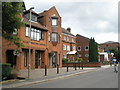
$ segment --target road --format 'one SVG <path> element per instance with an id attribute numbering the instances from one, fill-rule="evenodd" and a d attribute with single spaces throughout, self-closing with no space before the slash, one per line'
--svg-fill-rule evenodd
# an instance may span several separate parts
<path id="1" fill-rule="evenodd" d="M 118 73 L 114 73 L 113 71 L 113 67 L 109 67 L 111 68 L 105 68 L 94 71 L 81 74 L 69 77 L 56 80 L 50 81 L 45 82 L 31 85 L 26 86 L 22 86 L 22 88 L 118 88 Z"/>

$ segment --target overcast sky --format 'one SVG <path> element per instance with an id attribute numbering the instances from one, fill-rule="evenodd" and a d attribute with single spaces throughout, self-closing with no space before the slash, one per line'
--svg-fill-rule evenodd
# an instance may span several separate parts
<path id="1" fill-rule="evenodd" d="M 38 12 L 39 13 L 45 10 L 47 10 L 53 6 L 55 6 L 59 13 L 62 18 L 62 27 L 66 28 L 69 27 L 71 28 L 71 31 L 74 35 L 79 34 L 89 38 L 94 37 L 96 41 L 96 42 L 101 43 L 108 41 L 118 41 L 118 2 L 113 0 L 103 0 L 100 1 L 96 0 L 77 0 L 77 2 L 71 1 L 68 2 L 67 0 L 63 2 L 63 0 L 62 1 L 58 0 L 45 0 L 44 2 L 40 0 L 23 0 L 25 1 L 26 9 L 28 9 L 31 7 L 35 7 L 34 11 Z"/>

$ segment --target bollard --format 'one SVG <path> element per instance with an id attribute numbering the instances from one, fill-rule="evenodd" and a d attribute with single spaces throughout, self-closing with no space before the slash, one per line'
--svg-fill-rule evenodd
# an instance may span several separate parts
<path id="1" fill-rule="evenodd" d="M 45 76 L 47 76 L 47 65 L 45 65 Z"/>
<path id="2" fill-rule="evenodd" d="M 57 74 L 59 74 L 59 65 L 57 63 Z"/>
<path id="3" fill-rule="evenodd" d="M 75 70 L 77 70 L 76 66 L 76 62 L 75 65 Z"/>
<path id="4" fill-rule="evenodd" d="M 79 70 L 80 68 L 80 62 L 79 64 Z"/>
<path id="5" fill-rule="evenodd" d="M 83 62 L 82 64 L 82 71 L 83 69 Z"/>
<path id="6" fill-rule="evenodd" d="M 67 64 L 67 73 L 68 71 L 68 62 Z"/>

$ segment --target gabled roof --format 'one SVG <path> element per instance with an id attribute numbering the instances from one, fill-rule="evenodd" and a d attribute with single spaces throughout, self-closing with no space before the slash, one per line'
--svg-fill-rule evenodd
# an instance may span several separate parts
<path id="1" fill-rule="evenodd" d="M 90 39 L 87 37 L 83 36 L 79 34 L 75 35 L 78 36 L 85 38 L 89 41 Z"/>
<path id="2" fill-rule="evenodd" d="M 43 12 L 39 13 L 39 15 L 43 14 L 45 12 L 49 12 L 50 10 L 55 9 L 57 13 L 59 16 L 60 18 L 60 16 L 55 6 L 51 7 L 50 9 L 46 10 L 43 11 Z"/>
<path id="3" fill-rule="evenodd" d="M 75 35 L 74 35 L 68 31 L 64 28 L 62 28 L 62 33 L 64 33 L 75 37 Z"/>
<path id="4" fill-rule="evenodd" d="M 55 6 L 51 7 L 48 11 L 48 13 L 51 9 L 55 9 L 57 13 L 59 16 L 60 18 L 60 16 Z"/>

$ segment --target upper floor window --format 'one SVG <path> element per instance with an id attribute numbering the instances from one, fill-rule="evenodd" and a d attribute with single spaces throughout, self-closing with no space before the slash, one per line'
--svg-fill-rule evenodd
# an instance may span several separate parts
<path id="1" fill-rule="evenodd" d="M 66 45 L 63 44 L 63 50 L 66 50 Z"/>
<path id="2" fill-rule="evenodd" d="M 48 41 L 50 41 L 50 32 L 48 32 Z"/>
<path id="3" fill-rule="evenodd" d="M 68 37 L 64 36 L 64 40 L 67 40 L 67 38 Z"/>
<path id="4" fill-rule="evenodd" d="M 67 37 L 67 41 L 69 41 L 69 37 Z"/>
<path id="5" fill-rule="evenodd" d="M 58 19 L 56 18 L 52 18 L 52 26 L 58 26 Z"/>
<path id="6" fill-rule="evenodd" d="M 34 28 L 31 28 L 31 32 L 30 33 L 30 28 L 28 27 L 26 27 L 26 36 L 27 36 L 31 38 L 33 40 L 37 40 L 38 41 L 42 39 L 44 39 L 44 31 L 39 30 Z M 30 37 L 30 36 L 31 36 L 32 37 Z"/>
<path id="7" fill-rule="evenodd" d="M 37 20 L 37 16 L 32 14 L 31 16 L 31 20 L 36 22 Z"/>
<path id="8" fill-rule="evenodd" d="M 67 50 L 70 51 L 70 46 L 67 46 Z"/>
<path id="9" fill-rule="evenodd" d="M 88 51 L 89 50 L 89 46 L 85 46 L 85 51 Z"/>
<path id="10" fill-rule="evenodd" d="M 72 37 L 72 42 L 75 42 L 73 38 Z"/>
<path id="11" fill-rule="evenodd" d="M 76 51 L 76 46 L 73 46 L 73 51 Z"/>
<path id="12" fill-rule="evenodd" d="M 58 40 L 58 38 L 57 33 L 52 33 L 52 40 L 53 42 L 57 42 Z"/>
<path id="13" fill-rule="evenodd" d="M 79 50 L 77 51 L 81 51 L 81 47 L 79 45 L 77 49 Z"/>

